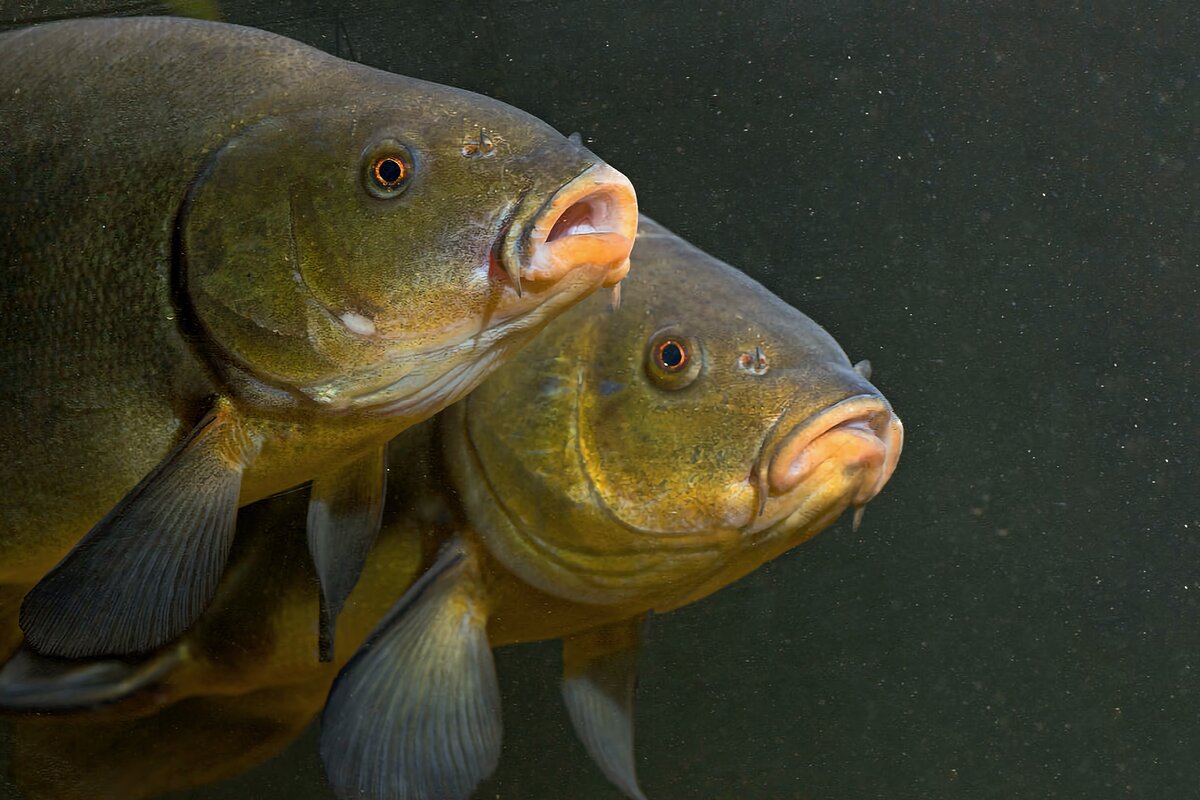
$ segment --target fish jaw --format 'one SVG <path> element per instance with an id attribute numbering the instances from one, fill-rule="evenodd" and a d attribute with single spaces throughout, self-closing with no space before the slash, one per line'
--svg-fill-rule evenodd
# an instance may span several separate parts
<path id="1" fill-rule="evenodd" d="M 524 312 L 507 319 L 494 319 L 484 328 L 463 333 L 430 350 L 414 352 L 398 347 L 393 357 L 382 355 L 375 365 L 329 381 L 301 388 L 303 392 L 326 411 L 363 414 L 375 418 L 403 418 L 411 422 L 421 421 L 462 398 L 506 361 L 510 355 L 533 339 L 549 322 L 598 288 L 589 275 L 572 273 L 561 279 L 553 291 L 544 294 Z"/>
<path id="2" fill-rule="evenodd" d="M 627 274 L 638 221 L 636 195 L 628 179 L 609 165 L 601 163 L 589 168 L 563 186 L 522 229 L 511 228 L 503 246 L 502 261 L 508 274 L 519 276 L 520 283 L 553 283 L 571 270 L 589 268 L 598 274 L 600 286 L 613 287 Z"/>
<path id="3" fill-rule="evenodd" d="M 660 614 L 688 605 L 740 579 L 768 561 L 805 542 L 832 525 L 851 507 L 856 509 L 855 528 L 865 504 L 878 495 L 895 470 L 903 444 L 903 425 L 886 400 L 877 394 L 864 394 L 847 398 L 799 420 L 786 414 L 774 428 L 783 435 L 768 435 L 759 458 L 750 473 L 750 483 L 757 488 L 758 511 L 740 533 L 740 543 L 719 568 L 696 585 L 652 610 Z"/>
<path id="4" fill-rule="evenodd" d="M 876 394 L 860 394 L 840 401 L 793 423 L 786 415 L 776 429 L 781 435 L 769 435 L 750 477 L 758 488 L 759 502 L 758 514 L 746 531 L 753 535 L 779 526 L 784 521 L 801 522 L 802 509 L 809 509 L 809 517 L 832 505 L 861 508 L 879 493 L 895 471 L 903 445 L 903 425 L 886 400 Z M 824 498 L 814 509 L 815 498 Z"/>

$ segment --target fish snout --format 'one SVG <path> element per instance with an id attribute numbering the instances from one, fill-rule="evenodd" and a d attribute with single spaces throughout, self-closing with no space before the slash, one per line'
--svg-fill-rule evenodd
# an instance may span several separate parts
<path id="1" fill-rule="evenodd" d="M 510 231 L 510 236 L 520 240 L 507 247 L 506 270 L 519 291 L 523 282 L 554 282 L 576 269 L 587 268 L 602 271 L 601 285 L 608 287 L 617 284 L 628 272 L 630 254 L 636 234 L 638 215 L 636 197 L 632 184 L 625 176 L 607 164 L 600 163 L 589 168 L 561 187 L 520 232 Z"/>
<path id="2" fill-rule="evenodd" d="M 861 395 L 838 402 L 791 429 L 776 446 L 770 458 L 766 482 L 771 496 L 787 494 L 808 479 L 824 464 L 831 463 L 845 473 L 860 472 L 859 488 L 850 501 L 853 506 L 862 506 L 877 495 L 894 472 L 903 444 L 903 426 L 886 402 L 877 396 Z"/>

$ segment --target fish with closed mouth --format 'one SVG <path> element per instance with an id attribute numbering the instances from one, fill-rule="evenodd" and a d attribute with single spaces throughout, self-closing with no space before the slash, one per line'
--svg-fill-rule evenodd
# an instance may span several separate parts
<path id="1" fill-rule="evenodd" d="M 0 705 L 11 710 L 67 710 L 108 704 L 78 716 L 18 721 L 19 759 L 32 777 L 47 773 L 34 765 L 47 754 L 69 749 L 89 789 L 112 784 L 132 798 L 148 788 L 135 766 L 145 752 L 112 748 L 107 726 L 186 718 L 186 743 L 163 741 L 155 764 L 186 763 L 170 780 L 212 780 L 237 770 L 222 755 L 244 723 L 247 748 L 282 747 L 325 702 L 320 750 L 338 797 L 465 799 L 496 764 L 500 746 L 500 705 L 491 648 L 552 637 L 563 639 L 563 693 L 574 727 L 600 769 L 630 798 L 641 798 L 633 760 L 633 672 L 646 618 L 704 597 L 817 534 L 848 509 L 860 509 L 878 494 L 897 466 L 904 430 L 889 404 L 823 329 L 754 281 L 643 218 L 621 306 L 612 311 L 607 297 L 594 297 L 564 315 L 464 401 L 392 441 L 389 461 L 411 478 L 392 487 L 382 534 L 345 612 L 334 665 L 305 662 L 316 633 L 306 622 L 316 601 L 299 557 L 277 562 L 298 496 L 276 497 L 244 511 L 243 521 L 270 536 L 244 546 L 211 610 L 180 643 L 145 661 L 53 665 L 25 651 L 0 671 Z M 285 584 L 264 592 L 263 579 Z M 206 756 L 207 739 L 221 740 Z M 347 646 L 366 636 L 357 653 Z"/>
<path id="2" fill-rule="evenodd" d="M 278 35 L 233 25 L 169 18 L 60 21 L 0 35 L 0 458 L 5 491 L 0 499 L 0 600 L 27 589 L 19 621 L 29 646 L 47 655 L 70 657 L 148 652 L 186 631 L 212 597 L 226 563 L 239 507 L 311 480 L 306 535 L 322 586 L 322 658 L 331 653 L 335 620 L 377 532 L 385 488 L 384 447 L 396 434 L 462 397 L 560 313 L 601 286 L 616 286 L 626 273 L 638 214 L 630 182 L 579 144 L 517 109 L 485 97 L 349 63 Z"/>

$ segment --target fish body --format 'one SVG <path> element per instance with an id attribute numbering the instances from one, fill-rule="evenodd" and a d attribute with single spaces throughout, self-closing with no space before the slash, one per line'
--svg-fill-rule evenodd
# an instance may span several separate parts
<path id="1" fill-rule="evenodd" d="M 464 395 L 562 310 L 624 275 L 637 216 L 629 182 L 593 155 L 523 112 L 479 95 L 374 70 L 262 31 L 190 19 L 69 20 L 0 35 L 0 460 L 7 489 L 0 501 L 0 585 L 26 587 L 57 566 L 27 598 L 21 624 L 31 645 L 49 654 L 70 656 L 146 652 L 186 630 L 213 592 L 231 542 L 236 508 L 310 480 L 316 485 L 306 527 L 333 617 L 377 528 L 386 441 Z"/>
<path id="2" fill-rule="evenodd" d="M 564 697 L 579 736 L 602 769 L 629 798 L 641 798 L 631 758 L 634 662 L 647 615 L 676 608 L 724 586 L 822 530 L 849 507 L 860 507 L 876 495 L 897 465 L 903 430 L 888 404 L 823 329 L 756 283 L 643 217 L 619 311 L 597 296 L 568 312 L 464 401 L 391 442 L 389 463 L 411 477 L 391 490 L 379 545 L 347 605 L 333 665 L 296 664 L 290 644 L 316 645 L 308 615 L 278 605 L 314 606 L 314 590 L 300 573 L 289 579 L 292 589 L 259 593 L 254 584 L 277 547 L 242 548 L 213 608 L 178 646 L 158 656 L 182 665 L 142 682 L 142 692 L 101 684 L 82 690 L 63 679 L 23 681 L 10 664 L 0 675 L 0 700 L 9 706 L 22 689 L 45 708 L 111 692 L 79 719 L 99 730 L 143 715 L 147 725 L 185 698 L 208 719 L 238 719 L 284 683 L 295 687 L 295 706 L 315 715 L 324 703 L 322 750 L 331 784 L 340 797 L 465 799 L 498 757 L 500 726 L 490 647 L 560 637 L 564 648 Z M 242 522 L 266 531 L 287 524 L 286 495 L 245 510 Z M 96 786 L 134 766 L 111 755 L 78 764 Z M 231 773 L 232 766 L 191 747 L 188 765 L 208 764 L 207 780 Z M 39 754 L 52 738 L 44 718 L 27 751 Z M 249 605 L 256 626 L 213 613 Z M 281 748 L 288 738 L 282 727 L 273 741 Z"/>

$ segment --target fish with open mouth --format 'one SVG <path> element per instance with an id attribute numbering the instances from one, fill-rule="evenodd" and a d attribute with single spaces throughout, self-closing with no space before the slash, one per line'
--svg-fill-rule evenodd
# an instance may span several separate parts
<path id="1" fill-rule="evenodd" d="M 0 599 L 40 582 L 25 596 L 19 622 L 29 646 L 45 654 L 69 657 L 147 652 L 183 633 L 209 602 L 225 566 L 239 507 L 311 480 L 306 532 L 322 585 L 322 656 L 332 650 L 333 624 L 376 534 L 385 490 L 385 446 L 397 433 L 464 396 L 556 316 L 601 286 L 615 286 L 625 276 L 638 212 L 629 180 L 579 144 L 525 113 L 490 98 L 349 63 L 283 37 L 239 26 L 170 18 L 68 20 L 0 34 L 0 461 L 5 490 L 0 498 Z"/>
<path id="2" fill-rule="evenodd" d="M 89 712 L 16 721 L 18 779 L 48 780 L 38 760 L 68 750 L 75 778 L 93 794 L 98 786 L 117 786 L 123 797 L 145 796 L 145 735 L 128 752 L 111 744 L 126 733 L 176 719 L 187 735 L 155 747 L 154 767 L 171 788 L 219 778 L 245 766 L 226 757 L 237 740 L 263 757 L 298 734 L 325 702 L 320 749 L 337 796 L 383 800 L 464 800 L 494 767 L 500 751 L 500 705 L 491 649 L 503 645 L 559 637 L 563 643 L 563 693 L 575 730 L 605 775 L 630 798 L 641 798 L 633 758 L 633 693 L 636 658 L 647 618 L 702 598 L 812 537 L 849 509 L 860 510 L 878 494 L 897 467 L 904 429 L 888 403 L 823 328 L 752 280 L 643 217 L 621 306 L 613 312 L 606 297 L 593 297 L 548 326 L 540 337 L 463 401 L 391 443 L 391 461 L 413 478 L 391 488 L 382 535 L 348 604 L 334 665 L 305 662 L 316 633 L 306 622 L 316 601 L 300 557 L 278 561 L 297 497 L 277 497 L 245 510 L 243 520 L 270 537 L 244 544 L 212 609 L 179 644 L 139 662 L 50 663 L 25 650 L 0 671 L 0 708 Z M 367 637 L 357 652 L 345 645 Z"/>

